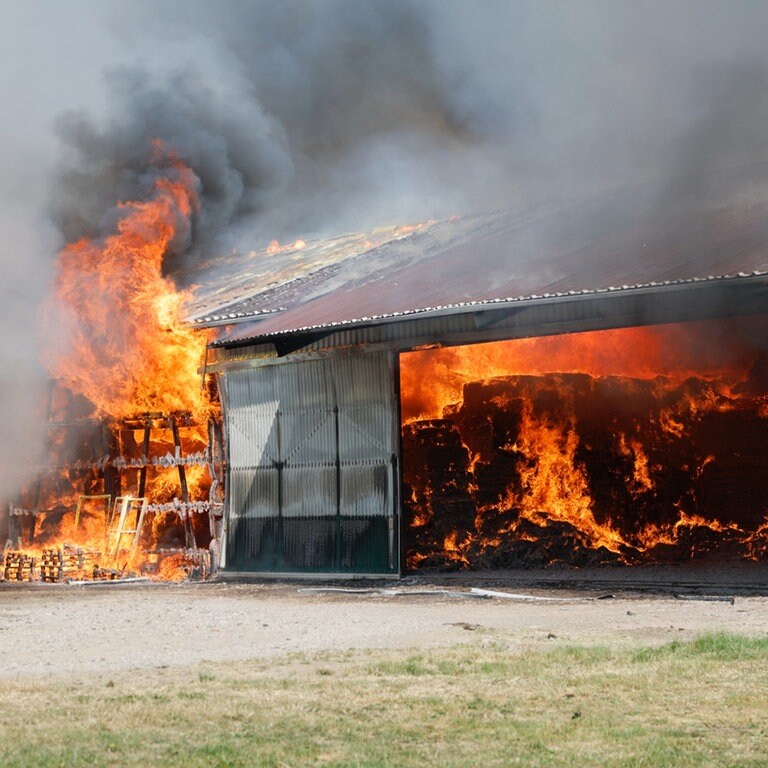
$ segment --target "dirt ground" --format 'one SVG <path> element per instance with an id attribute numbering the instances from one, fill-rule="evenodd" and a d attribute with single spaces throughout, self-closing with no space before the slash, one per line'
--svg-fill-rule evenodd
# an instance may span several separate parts
<path id="1" fill-rule="evenodd" d="M 512 599 L 470 596 L 471 585 L 452 583 L 394 583 L 381 585 L 385 592 L 328 592 L 323 585 L 297 582 L 171 584 L 24 585 L 0 583 L 0 678 L 19 679 L 43 675 L 74 677 L 87 674 L 170 667 L 216 661 L 276 658 L 294 653 L 379 648 L 419 648 L 465 642 L 505 642 L 511 647 L 558 643 L 648 644 L 692 637 L 703 632 L 725 630 L 753 635 L 768 633 L 768 596 L 684 596 L 571 589 L 499 589 L 520 596 Z M 357 582 L 350 589 L 364 588 Z"/>

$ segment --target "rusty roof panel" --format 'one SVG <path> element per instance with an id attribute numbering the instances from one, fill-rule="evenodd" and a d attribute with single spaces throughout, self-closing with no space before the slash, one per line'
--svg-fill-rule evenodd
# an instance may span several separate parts
<path id="1" fill-rule="evenodd" d="M 524 213 L 505 212 L 423 223 L 412 229 L 394 228 L 308 243 L 299 251 L 280 254 L 270 278 L 270 254 L 252 254 L 239 265 L 234 260 L 225 271 L 202 275 L 194 304 L 190 308 L 190 322 L 205 326 L 225 325 L 221 339 L 240 339 L 355 323 L 469 304 L 572 295 L 768 271 L 768 204 L 755 203 L 715 207 L 704 214 L 658 212 L 635 190 L 567 206 L 542 208 Z"/>

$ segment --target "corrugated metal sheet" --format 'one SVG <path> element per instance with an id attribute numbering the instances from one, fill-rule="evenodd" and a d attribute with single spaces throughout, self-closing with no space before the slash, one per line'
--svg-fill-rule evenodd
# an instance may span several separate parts
<path id="1" fill-rule="evenodd" d="M 302 336 L 301 350 L 290 355 L 291 359 L 344 354 L 359 348 L 401 350 L 424 344 L 463 344 L 522 337 L 656 323 L 680 322 L 727 315 L 750 314 L 768 311 L 768 275 L 745 275 L 731 278 L 684 281 L 667 284 L 654 284 L 645 288 L 609 290 L 580 295 L 567 295 L 557 300 L 549 298 L 511 302 L 492 302 L 465 308 L 463 312 L 451 312 L 417 315 L 395 322 L 383 322 L 364 325 L 345 325 L 331 332 L 319 332 L 316 337 Z M 275 348 L 282 336 L 276 335 L 270 344 L 261 336 L 256 343 L 228 341 L 223 345 L 209 347 L 207 363 L 209 370 L 254 366 L 279 361 Z"/>
<path id="2" fill-rule="evenodd" d="M 270 518 L 279 500 L 279 477 L 277 465 L 281 451 L 278 424 L 279 399 L 275 387 L 275 370 L 265 369 L 258 381 L 244 371 L 235 371 L 220 379 L 220 390 L 225 413 L 228 445 L 228 485 L 227 502 L 230 509 L 238 510 L 238 515 L 250 518 Z"/>
<path id="3" fill-rule="evenodd" d="M 524 214 L 505 213 L 428 223 L 411 233 L 356 253 L 347 240 L 336 255 L 332 244 L 316 244 L 323 256 L 314 261 L 308 257 L 305 272 L 282 281 L 238 286 L 238 298 L 229 304 L 216 305 L 215 276 L 199 294 L 190 319 L 214 324 L 225 321 L 234 323 L 221 337 L 226 340 L 263 337 L 310 328 L 328 328 L 431 311 L 441 313 L 452 307 L 471 312 L 471 304 L 524 299 L 538 301 L 604 291 L 619 291 L 638 286 L 650 286 L 768 271 L 768 206 L 761 204 L 718 205 L 693 215 L 685 210 L 675 214 L 655 208 L 651 192 L 644 188 L 622 191 L 558 209 L 542 209 Z M 251 314 L 271 310 L 254 324 Z M 733 179 L 727 180 L 732 187 L 739 187 Z"/>
<path id="4" fill-rule="evenodd" d="M 241 570 L 390 572 L 396 568 L 392 520 L 394 513 L 393 439 L 396 430 L 394 405 L 389 384 L 391 360 L 388 354 L 378 353 L 270 365 L 222 373 L 220 379 L 229 444 L 229 484 L 225 566 Z"/>

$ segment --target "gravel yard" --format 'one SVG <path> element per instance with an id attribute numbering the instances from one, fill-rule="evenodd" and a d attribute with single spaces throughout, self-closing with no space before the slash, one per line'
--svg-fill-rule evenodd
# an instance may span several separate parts
<path id="1" fill-rule="evenodd" d="M 497 638 L 523 647 L 560 643 L 606 643 L 610 645 L 636 645 L 690 638 L 704 632 L 724 630 L 753 636 L 768 633 L 768 598 L 761 596 L 686 599 L 621 591 L 612 594 L 580 590 L 498 588 L 503 591 L 525 595 L 517 599 L 460 597 L 445 593 L 470 592 L 467 584 L 388 584 L 402 593 L 310 591 L 319 586 L 293 582 L 233 583 L 210 582 L 173 584 L 23 585 L 0 584 L 0 677 L 13 680 L 30 676 L 64 676 L 183 666 L 202 662 L 276 658 L 294 653 L 383 648 L 421 648 Z"/>

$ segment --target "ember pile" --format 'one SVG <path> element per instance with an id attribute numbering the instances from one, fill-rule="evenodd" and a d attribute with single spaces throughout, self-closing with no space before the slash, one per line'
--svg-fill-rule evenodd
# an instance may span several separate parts
<path id="1" fill-rule="evenodd" d="M 108 232 L 68 244 L 59 255 L 53 293 L 47 307 L 47 343 L 43 361 L 53 376 L 44 419 L 48 435 L 39 471 L 10 509 L 10 539 L 4 550 L 0 573 L 5 580 L 115 579 L 144 574 L 153 578 L 174 579 L 210 572 L 221 523 L 223 441 L 217 399 L 211 383 L 200 375 L 207 337 L 181 322 L 186 296 L 164 272 L 164 258 L 187 239 L 198 204 L 196 176 L 168 147 L 159 141 L 148 144 L 146 197 L 118 204 Z"/>
<path id="2" fill-rule="evenodd" d="M 464 382 L 459 402 L 443 404 L 440 418 L 411 418 L 403 428 L 404 486 L 408 567 L 527 568 L 563 563 L 576 566 L 676 562 L 700 558 L 763 559 L 768 551 L 768 395 L 767 358 L 753 350 L 751 366 L 697 375 L 688 370 L 650 376 L 566 372 L 509 375 Z"/>

